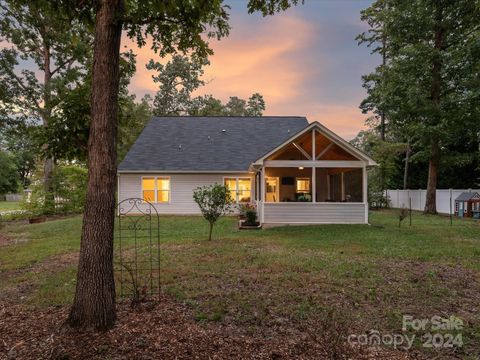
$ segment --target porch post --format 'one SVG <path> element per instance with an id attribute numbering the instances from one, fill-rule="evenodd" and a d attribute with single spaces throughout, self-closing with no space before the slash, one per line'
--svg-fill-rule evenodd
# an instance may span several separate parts
<path id="1" fill-rule="evenodd" d="M 262 205 L 261 208 L 261 223 L 265 222 L 264 221 L 265 194 L 265 186 L 266 188 L 265 179 L 265 168 L 266 167 L 262 166 L 261 173 L 261 180 L 260 178 L 261 184 L 260 186 L 261 194 L 260 200 Z"/>
<path id="2" fill-rule="evenodd" d="M 342 170 L 341 175 L 341 200 L 344 201 L 345 199 L 345 194 L 344 177 L 344 173 Z"/>
<path id="3" fill-rule="evenodd" d="M 312 203 L 316 203 L 316 170 L 315 166 L 312 166 Z M 315 142 L 316 130 L 315 127 L 312 131 L 312 161 L 316 160 L 316 146 Z"/>
<path id="4" fill-rule="evenodd" d="M 312 202 L 315 203 L 316 201 L 316 169 L 314 165 L 312 168 Z"/>
<path id="5" fill-rule="evenodd" d="M 368 224 L 368 179 L 366 166 L 365 165 L 362 169 L 363 189 L 363 201 L 365 205 L 365 224 Z"/>

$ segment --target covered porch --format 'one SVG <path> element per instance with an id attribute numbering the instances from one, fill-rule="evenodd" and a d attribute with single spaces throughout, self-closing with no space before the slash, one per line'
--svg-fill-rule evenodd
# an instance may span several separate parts
<path id="1" fill-rule="evenodd" d="M 257 161 L 252 167 L 256 171 L 255 182 L 255 198 L 261 223 L 265 225 L 272 224 L 279 224 L 368 223 L 367 180 L 367 166 L 371 165 L 370 159 L 346 142 L 331 137 L 324 133 L 323 129 L 314 124 L 305 131 Z"/>

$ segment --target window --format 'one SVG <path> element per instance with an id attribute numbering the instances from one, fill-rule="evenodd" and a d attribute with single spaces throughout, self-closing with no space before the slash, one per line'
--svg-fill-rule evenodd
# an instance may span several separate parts
<path id="1" fill-rule="evenodd" d="M 310 191 L 310 179 L 308 178 L 297 178 L 296 181 L 296 192 L 299 193 L 309 193 Z"/>
<path id="2" fill-rule="evenodd" d="M 143 200 L 151 202 L 155 202 L 155 178 L 143 178 L 142 181 L 143 196 Z"/>
<path id="3" fill-rule="evenodd" d="M 229 190 L 231 197 L 234 202 L 251 202 L 251 178 L 224 178 L 224 184 Z"/>
<path id="4" fill-rule="evenodd" d="M 170 177 L 143 177 L 142 180 L 142 194 L 143 200 L 156 203 L 169 203 L 170 199 Z"/>

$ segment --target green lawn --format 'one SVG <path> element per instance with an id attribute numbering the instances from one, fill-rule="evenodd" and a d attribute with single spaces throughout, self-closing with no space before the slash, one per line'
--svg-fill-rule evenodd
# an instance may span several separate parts
<path id="1" fill-rule="evenodd" d="M 207 224 L 199 217 L 162 216 L 160 220 L 161 260 L 161 281 L 163 290 L 191 307 L 199 321 L 231 323 L 250 329 L 273 327 L 279 321 L 289 321 L 294 326 L 303 326 L 328 314 L 348 322 L 350 331 L 362 333 L 373 328 L 383 333 L 401 332 L 403 313 L 419 318 L 430 318 L 435 315 L 447 316 L 456 315 L 465 321 L 463 355 L 480 349 L 480 316 L 477 311 L 480 300 L 480 222 L 456 219 L 451 227 L 447 217 L 413 214 L 413 226 L 408 226 L 408 218 L 399 229 L 395 211 L 371 212 L 371 226 L 355 225 L 292 226 L 256 231 L 237 231 L 234 218 L 223 218 L 214 230 L 214 241 L 207 241 Z M 2 231 L 16 244 L 0 247 L 0 291 L 8 296 L 18 290 L 29 289 L 23 301 L 28 305 L 62 305 L 71 301 L 75 284 L 75 254 L 78 250 L 81 217 L 74 217 L 35 225 L 10 223 Z"/>
<path id="2" fill-rule="evenodd" d="M 12 202 L 0 201 L 0 212 L 3 211 L 20 210 L 21 208 L 21 203 L 19 202 Z"/>

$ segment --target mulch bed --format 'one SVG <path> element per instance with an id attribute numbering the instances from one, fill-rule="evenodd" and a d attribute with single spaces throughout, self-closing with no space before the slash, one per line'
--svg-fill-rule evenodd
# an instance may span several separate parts
<path id="1" fill-rule="evenodd" d="M 343 345 L 325 344 L 321 337 L 287 325 L 281 325 L 267 330 L 269 335 L 258 330 L 250 331 L 236 326 L 212 322 L 202 323 L 195 320 L 189 308 L 172 300 L 167 296 L 162 296 L 160 302 L 154 301 L 142 303 L 139 308 L 133 310 L 128 302 L 118 304 L 118 322 L 112 330 L 100 333 L 90 330 L 74 330 L 63 324 L 69 311 L 67 307 L 40 309 L 28 308 L 21 305 L 0 304 L 0 359 L 191 359 L 325 359 L 340 358 L 363 359 L 408 359 L 407 354 L 390 352 L 385 350 L 370 350 L 366 352 Z"/>

